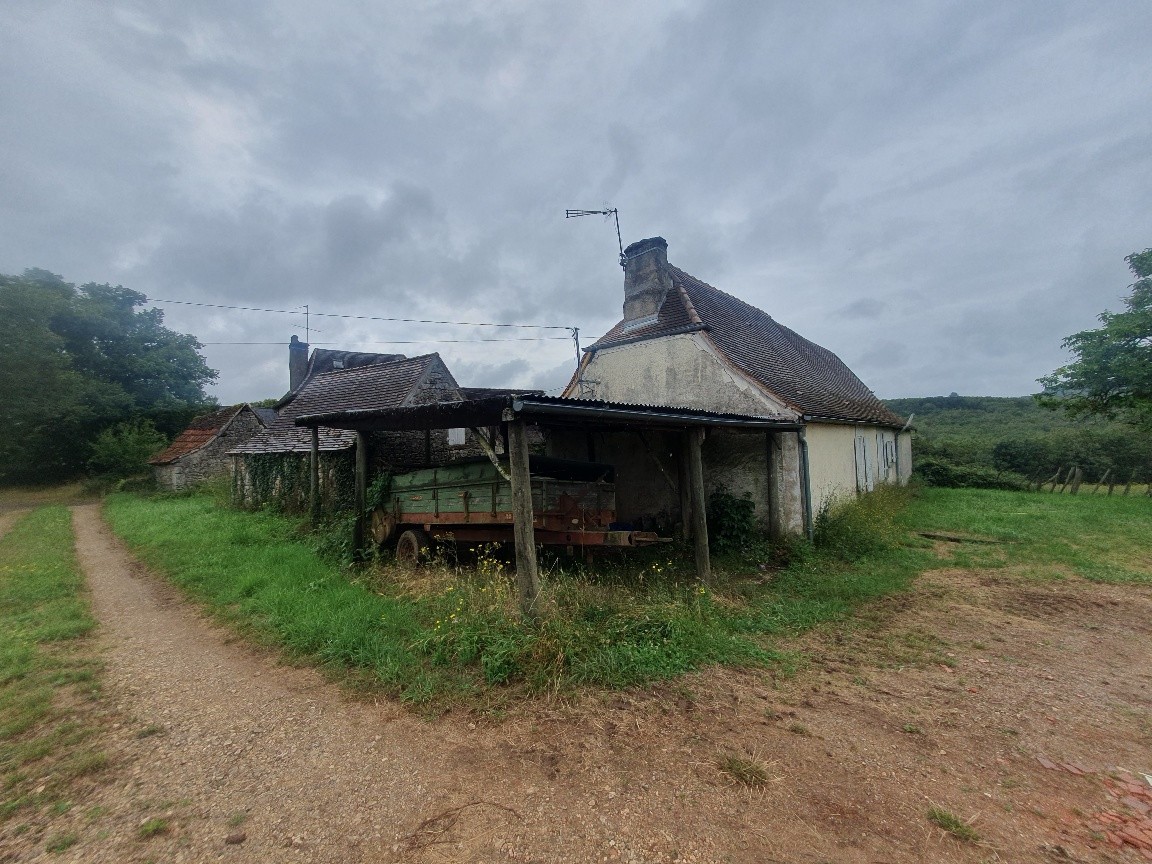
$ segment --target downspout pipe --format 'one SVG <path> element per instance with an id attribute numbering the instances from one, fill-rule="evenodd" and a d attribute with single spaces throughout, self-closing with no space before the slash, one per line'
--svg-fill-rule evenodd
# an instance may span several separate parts
<path id="1" fill-rule="evenodd" d="M 812 508 L 812 499 L 808 443 L 806 439 L 806 429 L 802 427 L 797 431 L 801 457 L 801 478 L 804 503 L 804 519 L 806 536 L 809 542 L 814 542 L 814 524 Z"/>

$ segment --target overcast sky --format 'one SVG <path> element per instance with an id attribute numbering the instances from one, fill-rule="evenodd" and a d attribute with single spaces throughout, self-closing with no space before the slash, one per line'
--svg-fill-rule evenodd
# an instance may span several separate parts
<path id="1" fill-rule="evenodd" d="M 586 345 L 619 319 L 623 288 L 614 227 L 600 216 L 565 221 L 564 209 L 618 207 L 624 243 L 659 234 L 668 240 L 670 261 L 837 353 L 881 397 L 948 394 L 1021 395 L 1065 359 L 1060 340 L 1118 306 L 1131 279 L 1122 258 L 1152 245 L 1151 5 L 1146 1 L 788 2 L 545 2 L 541 0 L 354 2 L 179 0 L 3 0 L 0 20 L 0 273 L 42 267 L 76 283 L 112 281 L 156 298 L 353 315 L 577 326 Z M 414 355 L 439 350 L 462 385 L 561 387 L 573 369 L 574 347 L 560 332 L 313 318 L 313 345 Z M 223 403 L 281 395 L 287 387 L 287 343 L 303 317 L 164 305 L 167 325 L 208 342 L 269 342 L 255 345 L 205 345 Z M 446 342 L 516 336 L 549 341 Z"/>

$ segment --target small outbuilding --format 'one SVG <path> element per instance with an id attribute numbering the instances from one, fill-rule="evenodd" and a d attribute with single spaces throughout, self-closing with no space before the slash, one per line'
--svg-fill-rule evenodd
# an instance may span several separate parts
<path id="1" fill-rule="evenodd" d="M 149 459 L 158 487 L 166 491 L 180 491 L 213 478 L 228 475 L 230 468 L 228 452 L 265 428 L 276 416 L 273 409 L 259 408 L 244 403 L 227 407 L 195 418 L 187 428 L 177 436 L 167 448 Z"/>

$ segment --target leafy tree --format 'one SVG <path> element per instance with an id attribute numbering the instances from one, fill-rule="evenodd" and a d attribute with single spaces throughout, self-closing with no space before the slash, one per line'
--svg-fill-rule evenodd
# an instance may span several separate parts
<path id="1" fill-rule="evenodd" d="M 88 284 L 79 288 L 44 270 L 27 270 L 21 277 L 0 275 L 0 407 L 0 482 L 31 482 L 63 479 L 81 472 L 93 454 L 91 448 L 101 432 L 120 423 L 147 418 L 170 435 L 183 428 L 190 417 L 210 402 L 203 387 L 216 376 L 199 354 L 196 338 L 165 329 L 161 311 L 137 309 L 145 304 L 145 296 L 118 286 Z"/>
<path id="2" fill-rule="evenodd" d="M 1152 248 L 1125 258 L 1137 280 L 1130 287 L 1130 294 L 1124 300 L 1125 311 L 1116 313 L 1104 311 L 1099 317 L 1102 327 L 1077 333 L 1066 338 L 1063 343 L 1077 357 L 1073 362 L 1040 379 L 1044 391 L 1037 396 L 1045 406 L 1064 409 L 1071 417 L 1092 416 L 1121 420 L 1142 429 L 1152 430 Z"/>

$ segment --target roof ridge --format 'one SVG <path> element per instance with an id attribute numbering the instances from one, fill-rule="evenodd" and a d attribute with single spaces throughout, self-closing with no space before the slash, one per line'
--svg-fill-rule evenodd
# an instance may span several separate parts
<path id="1" fill-rule="evenodd" d="M 396 359 L 384 362 L 329 370 L 326 372 L 318 373 L 306 381 L 299 389 L 302 390 L 314 381 L 331 376 L 337 376 L 349 373 L 361 373 L 366 374 L 373 370 L 379 370 L 406 363 L 412 363 L 418 361 L 425 362 L 432 358 L 439 358 L 438 352 L 433 352 L 428 354 L 411 357 L 400 357 Z"/>

